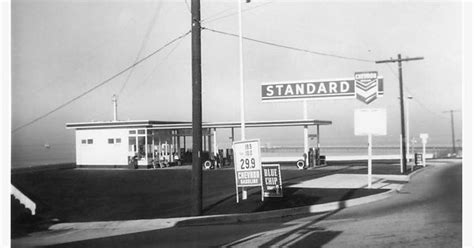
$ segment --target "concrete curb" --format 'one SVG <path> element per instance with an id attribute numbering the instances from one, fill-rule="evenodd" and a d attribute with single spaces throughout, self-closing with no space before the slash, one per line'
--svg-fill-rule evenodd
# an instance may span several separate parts
<path id="1" fill-rule="evenodd" d="M 357 198 L 344 201 L 332 202 L 307 206 L 262 212 L 238 214 L 216 215 L 193 217 L 170 218 L 162 219 L 146 219 L 140 220 L 118 221 L 91 222 L 73 223 L 59 223 L 48 228 L 51 230 L 69 230 L 114 229 L 133 229 L 139 231 L 168 228 L 173 227 L 225 224 L 249 222 L 275 218 L 281 218 L 307 214 L 311 213 L 314 214 L 340 210 L 346 208 L 385 199 L 401 189 L 402 185 L 389 191 L 364 197 Z"/>
<path id="2" fill-rule="evenodd" d="M 407 175 L 408 179 L 409 182 L 413 176 L 423 170 L 427 168 L 429 165 L 424 166 L 426 167 L 422 167 Z"/>

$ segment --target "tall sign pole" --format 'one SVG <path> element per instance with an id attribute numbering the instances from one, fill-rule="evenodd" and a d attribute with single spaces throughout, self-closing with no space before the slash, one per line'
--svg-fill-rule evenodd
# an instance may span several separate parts
<path id="1" fill-rule="evenodd" d="M 191 0 L 192 24 L 192 135 L 193 139 L 192 160 L 191 204 L 192 215 L 196 216 L 201 215 L 202 211 L 202 168 L 201 164 L 202 142 L 202 98 L 201 83 L 202 79 L 201 74 L 201 34 L 200 11 L 200 0 Z"/>
<path id="2" fill-rule="evenodd" d="M 398 54 L 398 59 L 391 59 L 387 60 L 375 61 L 375 63 L 391 63 L 398 62 L 399 76 L 399 83 L 400 99 L 401 119 L 401 123 L 402 145 L 402 163 L 403 173 L 407 172 L 407 151 L 406 147 L 407 145 L 407 141 L 405 131 L 406 131 L 405 126 L 404 102 L 403 87 L 402 66 L 402 62 L 404 62 L 414 60 L 420 60 L 424 59 L 423 57 L 407 58 L 402 59 L 401 54 Z"/>
<path id="3" fill-rule="evenodd" d="M 241 141 L 245 140 L 245 125 L 244 104 L 244 90 L 243 69 L 243 59 L 242 38 L 242 11 L 241 0 L 236 0 L 238 5 L 238 10 L 239 32 L 239 64 L 240 86 L 240 98 L 241 120 Z"/>

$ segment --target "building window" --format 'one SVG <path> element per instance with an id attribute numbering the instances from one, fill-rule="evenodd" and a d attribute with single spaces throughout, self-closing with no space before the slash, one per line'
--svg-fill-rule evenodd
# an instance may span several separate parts
<path id="1" fill-rule="evenodd" d="M 113 138 L 109 138 L 108 140 L 108 144 L 114 144 L 114 139 Z"/>
<path id="2" fill-rule="evenodd" d="M 143 128 L 142 130 L 138 130 L 138 134 L 145 134 L 145 130 Z"/>
<path id="3" fill-rule="evenodd" d="M 87 144 L 93 144 L 93 139 L 87 139 Z"/>
<path id="4" fill-rule="evenodd" d="M 121 143 L 121 138 L 116 138 L 115 141 L 115 143 Z"/>
<path id="5" fill-rule="evenodd" d="M 136 134 L 136 131 L 135 130 L 131 130 L 130 129 L 129 134 Z"/>
<path id="6" fill-rule="evenodd" d="M 86 144 L 88 142 L 84 139 L 82 140 L 81 141 L 82 144 Z"/>

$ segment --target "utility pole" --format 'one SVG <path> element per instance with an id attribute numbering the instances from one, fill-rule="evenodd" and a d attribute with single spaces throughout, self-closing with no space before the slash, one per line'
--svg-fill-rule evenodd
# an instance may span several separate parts
<path id="1" fill-rule="evenodd" d="M 201 72 L 201 33 L 200 0 L 191 0 L 192 24 L 192 134 L 193 138 L 192 159 L 191 194 L 191 214 L 194 216 L 199 216 L 202 212 L 202 168 L 201 164 L 202 144 L 202 98 L 201 83 L 202 79 Z"/>
<path id="2" fill-rule="evenodd" d="M 452 140 L 452 153 L 455 154 L 456 154 L 455 136 L 454 127 L 454 120 L 453 113 L 455 112 L 459 112 L 459 110 L 451 110 L 449 111 L 445 111 L 442 113 L 450 113 L 451 117 L 451 124 Z"/>
<path id="3" fill-rule="evenodd" d="M 375 63 L 393 63 L 398 62 L 399 76 L 399 84 L 400 98 L 401 120 L 402 145 L 402 163 L 403 173 L 407 172 L 407 159 L 406 157 L 407 153 L 406 146 L 407 142 L 405 134 L 405 125 L 404 104 L 403 87 L 402 66 L 402 62 L 405 62 L 415 60 L 420 60 L 424 59 L 423 57 L 407 58 L 402 59 L 401 54 L 398 54 L 398 59 L 394 59 L 375 61 Z"/>

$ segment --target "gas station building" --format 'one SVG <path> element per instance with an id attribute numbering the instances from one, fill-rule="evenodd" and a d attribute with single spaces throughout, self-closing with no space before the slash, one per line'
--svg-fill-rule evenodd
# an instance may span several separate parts
<path id="1" fill-rule="evenodd" d="M 186 143 L 188 135 L 192 138 L 192 122 L 143 120 L 124 121 L 106 121 L 71 123 L 66 123 L 66 128 L 75 130 L 76 162 L 77 167 L 128 167 L 130 157 L 137 156 L 139 166 L 149 167 L 156 159 L 165 158 L 171 161 L 182 155 L 181 151 L 190 149 Z M 304 131 L 302 136 L 306 154 L 308 151 L 308 127 L 317 126 L 317 144 L 319 148 L 319 125 L 332 125 L 331 121 L 308 119 L 306 120 L 283 120 L 261 121 L 250 121 L 245 123 L 245 128 L 292 127 L 303 127 Z M 203 130 L 203 150 L 216 155 L 219 149 L 217 145 L 217 129 L 231 129 L 231 140 L 234 141 L 234 128 L 240 128 L 241 122 L 203 122 L 202 126 Z"/>

